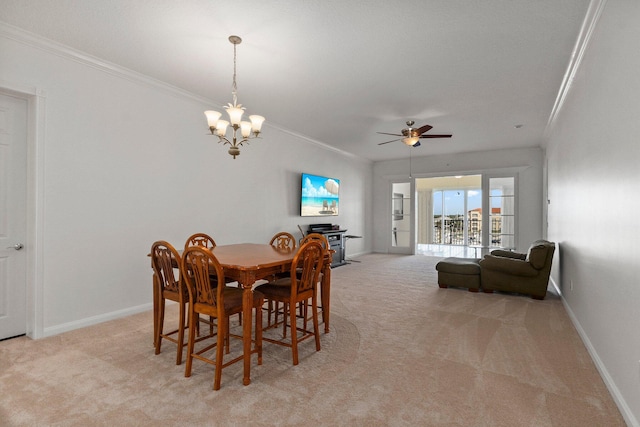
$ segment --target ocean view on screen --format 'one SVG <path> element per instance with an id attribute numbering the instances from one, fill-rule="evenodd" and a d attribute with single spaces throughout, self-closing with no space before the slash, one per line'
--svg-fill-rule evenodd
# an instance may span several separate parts
<path id="1" fill-rule="evenodd" d="M 331 178 L 303 173 L 302 175 L 301 198 L 301 216 L 329 216 L 338 215 L 339 209 L 339 194 L 340 180 L 335 178 Z"/>

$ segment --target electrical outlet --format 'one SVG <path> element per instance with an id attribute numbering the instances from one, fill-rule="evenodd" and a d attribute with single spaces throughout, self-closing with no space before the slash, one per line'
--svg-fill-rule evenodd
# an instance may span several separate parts
<path id="1" fill-rule="evenodd" d="M 572 292 L 573 288 L 573 282 L 574 281 L 570 280 L 570 289 Z"/>

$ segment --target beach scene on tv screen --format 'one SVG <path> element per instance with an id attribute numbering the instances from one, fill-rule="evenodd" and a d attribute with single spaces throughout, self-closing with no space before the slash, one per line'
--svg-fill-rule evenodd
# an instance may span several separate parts
<path id="1" fill-rule="evenodd" d="M 339 207 L 339 190 L 340 182 L 338 179 L 306 174 L 302 174 L 302 181 L 301 210 L 301 216 L 325 216 L 338 215 Z"/>

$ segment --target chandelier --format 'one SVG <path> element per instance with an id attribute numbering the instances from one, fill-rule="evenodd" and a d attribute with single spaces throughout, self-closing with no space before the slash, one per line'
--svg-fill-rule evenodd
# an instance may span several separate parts
<path id="1" fill-rule="evenodd" d="M 257 115 L 249 115 L 250 122 L 241 120 L 245 109 L 242 105 L 237 103 L 236 62 L 236 46 L 243 41 L 240 37 L 233 35 L 228 38 L 234 46 L 234 65 L 232 91 L 233 100 L 233 104 L 229 103 L 225 109 L 229 117 L 229 121 L 225 120 L 220 120 L 222 113 L 209 110 L 205 112 L 211 134 L 218 136 L 220 142 L 231 145 L 228 152 L 234 158 L 240 154 L 240 147 L 250 139 L 257 138 L 261 131 L 261 127 L 265 119 L 264 117 Z M 227 138 L 226 133 L 228 126 L 231 125 L 231 133 L 230 138 Z M 238 136 L 238 130 L 240 130 L 240 136 Z"/>

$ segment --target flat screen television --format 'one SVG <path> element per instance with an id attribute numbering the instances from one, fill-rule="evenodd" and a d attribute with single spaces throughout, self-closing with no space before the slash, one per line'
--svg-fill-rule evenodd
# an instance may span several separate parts
<path id="1" fill-rule="evenodd" d="M 305 217 L 310 216 L 333 216 L 338 215 L 339 209 L 339 194 L 340 180 L 338 179 L 304 173 L 302 173 L 301 180 L 301 216 Z"/>

